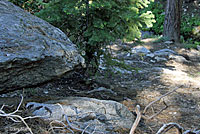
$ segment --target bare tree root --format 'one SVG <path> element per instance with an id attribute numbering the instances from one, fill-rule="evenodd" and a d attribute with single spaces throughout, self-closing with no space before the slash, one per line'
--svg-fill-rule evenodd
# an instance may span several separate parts
<path id="1" fill-rule="evenodd" d="M 4 110 L 3 112 L 3 108 L 7 105 L 3 105 L 0 109 L 0 117 L 5 117 L 11 119 L 13 122 L 18 123 L 22 122 L 24 124 L 31 134 L 33 134 L 32 130 L 31 129 L 25 121 L 27 119 L 38 118 L 42 116 L 36 116 L 30 117 L 32 116 L 26 117 L 24 117 L 24 118 L 19 115 L 18 115 L 15 113 L 19 112 L 19 108 L 21 107 L 23 101 L 23 97 L 21 94 L 21 100 L 16 110 L 10 113 L 6 113 Z"/>
<path id="2" fill-rule="evenodd" d="M 156 134 L 162 134 L 166 132 L 167 132 L 173 128 L 176 128 L 177 132 L 177 134 L 200 134 L 200 130 L 190 131 L 192 130 L 187 130 L 184 132 L 183 133 L 183 129 L 179 124 L 175 123 L 167 123 L 169 124 L 164 124 L 158 131 Z"/>
<path id="3" fill-rule="evenodd" d="M 183 130 L 183 129 L 179 124 L 173 123 L 167 123 L 169 124 L 164 124 L 159 130 L 156 134 L 162 134 L 170 130 L 175 127 L 177 130 L 177 134 L 182 134 Z"/>

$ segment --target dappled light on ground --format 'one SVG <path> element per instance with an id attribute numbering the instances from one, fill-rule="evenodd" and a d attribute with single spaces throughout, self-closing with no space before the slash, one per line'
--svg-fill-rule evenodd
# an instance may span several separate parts
<path id="1" fill-rule="evenodd" d="M 189 86 L 190 85 L 194 87 L 200 88 L 200 75 L 198 75 L 197 73 L 193 74 L 194 75 L 186 73 L 189 71 L 193 71 L 188 69 L 191 69 L 188 66 L 176 63 L 172 63 L 174 64 L 170 64 L 173 65 L 174 69 L 163 69 L 162 72 L 161 76 L 161 80 L 163 83 L 167 83 L 171 85 L 179 85 L 177 84 L 187 85 Z M 197 74 L 197 76 L 193 76 L 195 75 Z"/>

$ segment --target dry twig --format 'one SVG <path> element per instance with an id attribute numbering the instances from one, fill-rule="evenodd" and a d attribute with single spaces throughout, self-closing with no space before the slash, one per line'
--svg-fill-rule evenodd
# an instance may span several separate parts
<path id="1" fill-rule="evenodd" d="M 3 108 L 7 105 L 3 105 L 0 110 L 0 117 L 5 117 L 10 119 L 14 122 L 19 123 L 19 122 L 23 122 L 23 123 L 27 128 L 31 134 L 33 134 L 32 130 L 31 129 L 25 121 L 27 119 L 31 119 L 40 117 L 42 116 L 36 116 L 30 117 L 32 116 L 26 117 L 24 118 L 19 115 L 15 114 L 18 112 L 19 112 L 19 108 L 21 107 L 23 101 L 23 97 L 21 94 L 21 100 L 19 104 L 20 105 L 18 105 L 16 110 L 10 113 L 5 113 L 7 112 L 3 111 Z M 15 120 L 18 119 L 20 120 Z"/>
<path id="2" fill-rule="evenodd" d="M 176 128 L 177 132 L 177 134 L 200 134 L 200 130 L 196 130 L 192 131 L 191 130 L 187 130 L 183 132 L 183 129 L 179 124 L 175 123 L 172 122 L 172 123 L 165 124 L 160 128 L 156 134 L 162 134 L 166 132 L 167 132 L 173 128 Z"/>
<path id="3" fill-rule="evenodd" d="M 147 120 L 154 118 L 156 116 L 169 107 L 167 105 L 163 100 L 163 102 L 165 106 L 164 108 L 163 108 L 159 111 L 151 116 L 147 117 L 149 116 L 145 116 L 145 114 L 148 108 L 158 101 L 159 101 L 166 96 L 174 92 L 179 88 L 182 86 L 178 86 L 180 87 L 177 87 L 163 95 L 162 95 L 155 100 L 148 104 L 145 108 L 142 114 L 141 115 L 140 107 L 138 104 L 136 107 L 136 112 L 137 116 L 135 122 L 133 124 L 129 134 L 134 134 L 135 130 L 138 125 L 140 121 L 141 117 Z M 158 134 L 160 134 L 159 132 Z"/>
<path id="4" fill-rule="evenodd" d="M 21 123 L 22 121 L 27 128 L 31 134 L 33 134 L 32 130 L 31 129 L 25 121 L 24 118 L 16 114 L 18 112 L 21 105 L 23 101 L 23 96 L 21 96 L 22 98 L 16 110 L 10 113 L 8 113 L 8 114 L 3 111 L 3 107 L 6 105 L 3 105 L 0 111 L 0 115 L 1 117 L 5 117 L 9 118 L 13 121 L 16 122 L 20 122 L 18 121 L 17 121 L 13 118 L 17 118 L 21 120 Z"/>
<path id="5" fill-rule="evenodd" d="M 159 130 L 156 134 L 161 134 L 166 132 L 175 127 L 177 130 L 177 134 L 182 134 L 183 129 L 179 124 L 175 123 L 167 123 L 169 124 L 164 124 Z"/>
<path id="6" fill-rule="evenodd" d="M 134 134 L 135 130 L 139 123 L 141 119 L 141 116 L 140 107 L 138 104 L 136 107 L 136 112 L 137 116 L 135 122 L 133 124 L 129 134 Z"/>
<path id="7" fill-rule="evenodd" d="M 150 116 L 144 115 L 142 115 L 142 118 L 146 120 L 149 120 L 160 114 L 160 113 L 168 108 L 168 106 L 165 102 L 164 100 L 163 103 L 165 106 L 165 107 L 161 109 L 161 110 Z M 145 114 L 144 112 L 143 114 Z"/>
<path id="8" fill-rule="evenodd" d="M 180 87 L 177 87 L 163 95 L 162 95 L 155 100 L 148 104 L 145 108 L 143 112 L 143 114 L 146 113 L 147 109 L 152 105 L 166 96 L 174 92 L 179 88 L 182 86 L 178 86 Z"/>

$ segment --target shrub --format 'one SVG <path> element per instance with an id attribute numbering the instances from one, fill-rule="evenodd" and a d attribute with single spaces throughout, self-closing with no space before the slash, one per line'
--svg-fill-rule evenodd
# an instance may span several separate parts
<path id="1" fill-rule="evenodd" d="M 11 2 L 27 11 L 33 14 L 36 12 L 39 12 L 43 7 L 44 2 L 41 0 L 8 0 Z"/>
<path id="2" fill-rule="evenodd" d="M 104 1 L 94 0 L 52 0 L 50 3 L 46 4 L 45 8 L 38 13 L 36 15 L 56 26 L 62 29 L 75 44 L 77 44 L 80 50 L 85 53 L 84 57 L 86 57 L 87 65 L 97 69 L 100 57 L 103 53 L 102 48 L 109 44 L 117 39 L 128 40 L 133 40 L 136 38 L 140 38 L 141 35 L 140 30 L 142 26 L 151 27 L 154 20 L 154 15 L 149 11 L 140 13 L 140 9 L 145 7 L 149 4 L 149 0 L 142 0 L 144 1 L 136 0 L 124 0 L 126 1 L 118 0 L 108 0 Z"/>
<path id="3" fill-rule="evenodd" d="M 149 11 L 153 11 L 152 12 L 155 16 L 156 23 L 153 24 L 153 27 L 150 28 L 146 27 L 148 28 L 144 28 L 141 30 L 147 31 L 151 31 L 155 33 L 157 35 L 161 35 L 163 31 L 164 20 L 165 16 L 164 11 L 165 13 L 164 9 L 163 4 L 162 5 L 159 1 L 157 2 L 151 2 L 148 6 L 147 8 L 143 9 L 142 13 L 143 12 Z"/>
<path id="4" fill-rule="evenodd" d="M 193 16 L 193 17 L 188 15 L 184 15 L 185 16 L 182 16 L 181 30 L 181 34 L 184 38 L 185 39 L 187 40 L 191 38 L 194 38 L 195 41 L 195 35 L 193 33 L 194 28 L 198 26 L 200 26 L 200 17 L 198 16 Z"/>

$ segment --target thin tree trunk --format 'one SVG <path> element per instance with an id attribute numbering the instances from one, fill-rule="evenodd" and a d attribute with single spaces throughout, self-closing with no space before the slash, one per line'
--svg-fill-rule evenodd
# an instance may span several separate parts
<path id="1" fill-rule="evenodd" d="M 182 0 L 167 0 L 167 3 L 165 11 L 165 16 L 164 27 L 163 36 L 167 38 L 169 40 L 179 43 L 180 41 L 180 32 L 181 18 L 182 2 Z"/>

